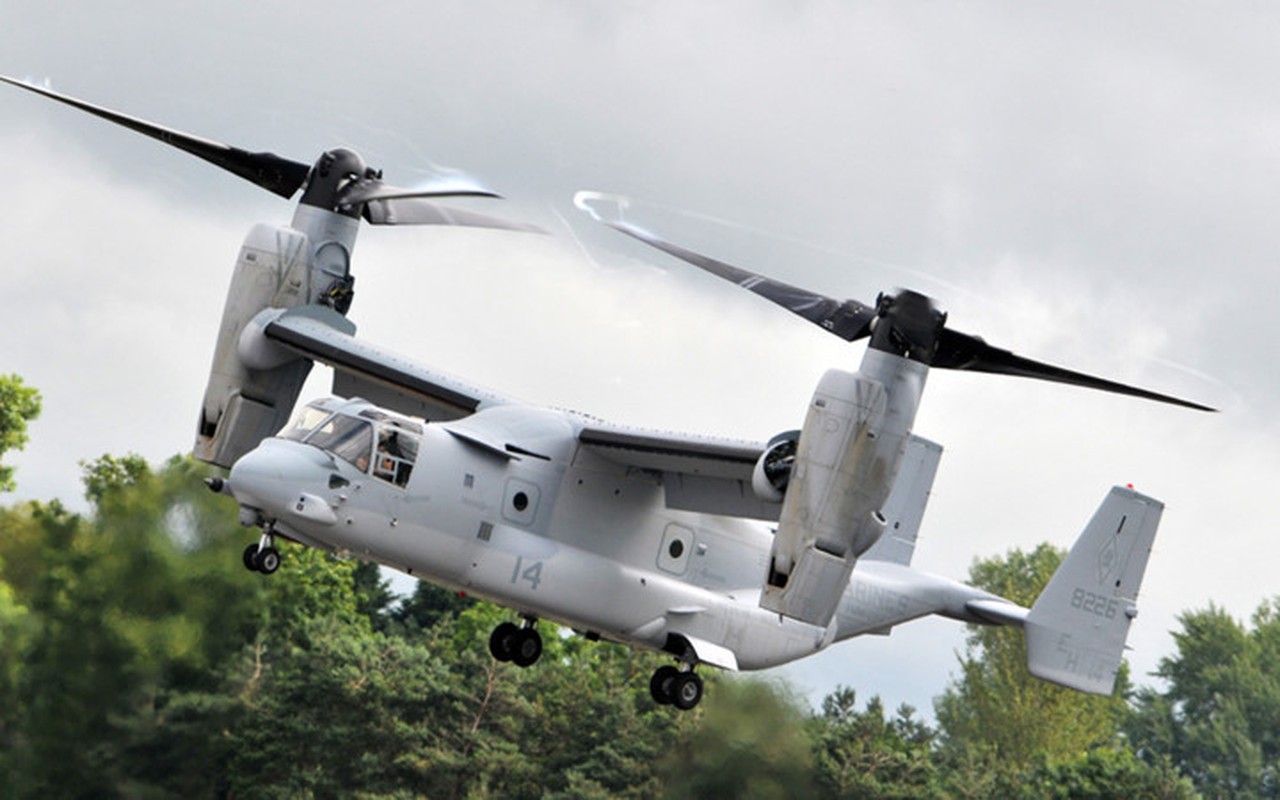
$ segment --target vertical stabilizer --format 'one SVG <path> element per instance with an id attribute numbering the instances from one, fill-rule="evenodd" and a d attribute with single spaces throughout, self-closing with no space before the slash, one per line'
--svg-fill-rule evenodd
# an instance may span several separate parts
<path id="1" fill-rule="evenodd" d="M 1117 487 L 1112 489 L 1029 612 L 1025 624 L 1028 652 L 1028 669 L 1035 676 L 1093 694 L 1108 694 L 1112 691 L 1131 622 L 1137 615 L 1136 599 L 1164 504 L 1129 489 Z"/>

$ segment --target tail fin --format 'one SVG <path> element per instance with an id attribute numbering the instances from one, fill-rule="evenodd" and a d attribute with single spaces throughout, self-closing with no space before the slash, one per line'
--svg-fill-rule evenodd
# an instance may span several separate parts
<path id="1" fill-rule="evenodd" d="M 1035 676 L 1088 693 L 1108 694 L 1113 690 L 1131 620 L 1137 615 L 1136 599 L 1164 504 L 1129 489 L 1113 487 L 1028 614 L 1025 625 L 1029 671 Z"/>

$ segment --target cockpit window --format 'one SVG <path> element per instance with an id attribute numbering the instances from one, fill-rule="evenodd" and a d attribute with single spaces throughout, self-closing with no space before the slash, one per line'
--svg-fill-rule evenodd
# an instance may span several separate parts
<path id="1" fill-rule="evenodd" d="M 323 409 L 313 404 L 306 406 L 297 413 L 289 425 L 280 433 L 280 437 L 291 440 L 300 441 L 314 430 L 333 413 Z"/>
<path id="2" fill-rule="evenodd" d="M 391 482 L 399 486 L 406 485 L 418 455 L 420 440 L 418 436 L 401 426 L 385 424 L 379 427 L 377 445 L 373 473 L 375 477 Z"/>
<path id="3" fill-rule="evenodd" d="M 341 410 L 334 411 L 330 401 L 316 401 L 302 408 L 287 427 L 278 435 L 282 438 L 297 441 L 320 448 L 349 462 L 359 470 L 382 480 L 402 487 L 406 486 L 418 456 L 423 430 L 421 424 L 371 408 L 361 409 L 354 417 Z"/>
<path id="4" fill-rule="evenodd" d="M 305 443 L 321 448 L 351 463 L 363 472 L 368 470 L 373 442 L 373 428 L 370 423 L 355 418 L 338 415 L 326 421 L 304 439 Z"/>

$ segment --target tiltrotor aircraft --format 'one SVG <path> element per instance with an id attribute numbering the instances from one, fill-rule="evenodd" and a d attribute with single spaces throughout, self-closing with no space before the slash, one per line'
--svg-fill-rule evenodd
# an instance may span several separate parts
<path id="1" fill-rule="evenodd" d="M 373 224 L 447 223 L 521 229 L 492 217 L 446 209 L 426 197 L 488 193 L 469 185 L 397 189 L 348 149 L 329 150 L 310 166 L 266 153 L 252 153 L 105 110 L 34 85 L 2 79 L 183 149 L 286 198 L 302 191 L 291 225 L 255 225 L 240 248 L 199 417 L 195 455 L 231 471 L 210 485 L 238 502 L 241 523 L 262 530 L 243 555 L 246 567 L 268 575 L 280 566 L 277 538 L 367 559 L 508 607 L 522 621 L 499 624 L 488 641 L 494 658 L 530 667 L 543 650 L 537 622 L 554 621 L 586 635 L 670 654 L 675 661 L 654 673 L 650 688 L 656 702 L 692 709 L 704 693 L 697 665 L 753 671 L 791 662 L 857 635 L 887 634 L 898 624 L 933 613 L 969 623 L 1017 626 L 1025 631 L 1032 674 L 1091 694 L 1111 692 L 1163 504 L 1128 488 L 1112 488 L 1041 595 L 1030 609 L 951 579 L 911 569 L 910 561 L 942 448 L 910 432 L 929 369 L 962 369 L 1044 379 L 1208 410 L 1200 405 L 1032 361 L 953 329 L 928 297 L 906 290 L 882 294 L 874 305 L 825 298 L 687 251 L 621 219 L 604 219 L 597 209 L 602 195 L 581 192 L 576 203 L 619 231 L 763 296 L 848 341 L 869 340 L 858 371 L 829 370 L 815 389 L 801 428 L 759 444 L 622 427 L 577 413 L 528 405 L 419 364 L 356 338 L 346 314 L 352 298 L 351 255 L 361 217 Z M 316 360 L 334 369 L 333 396 L 293 410 L 304 378 Z"/>

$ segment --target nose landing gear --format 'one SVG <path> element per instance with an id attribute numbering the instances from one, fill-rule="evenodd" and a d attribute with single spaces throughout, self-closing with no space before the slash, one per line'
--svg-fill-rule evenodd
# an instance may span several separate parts
<path id="1" fill-rule="evenodd" d="M 280 554 L 274 546 L 274 538 L 269 529 L 264 529 L 258 543 L 249 545 L 243 552 L 243 562 L 247 569 L 265 574 L 272 574 L 279 568 L 281 559 Z"/>
<path id="2" fill-rule="evenodd" d="M 529 667 L 540 658 L 543 648 L 542 638 L 535 627 L 536 620 L 527 616 L 521 626 L 510 622 L 503 622 L 494 629 L 489 640 L 489 649 L 492 656 L 499 662 L 510 662 L 522 668 Z"/>

